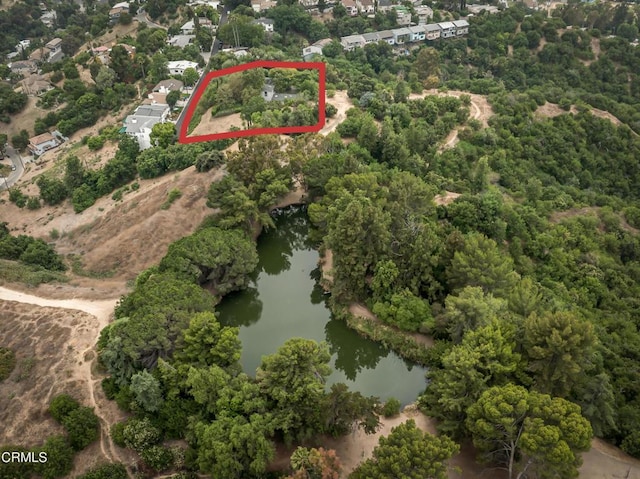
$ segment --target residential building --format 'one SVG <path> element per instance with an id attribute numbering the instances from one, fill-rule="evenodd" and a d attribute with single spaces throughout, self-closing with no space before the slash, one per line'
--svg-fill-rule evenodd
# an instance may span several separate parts
<path id="1" fill-rule="evenodd" d="M 181 91 L 184 85 L 182 81 L 175 79 L 169 79 L 160 81 L 155 87 L 151 90 L 158 93 L 167 94 L 172 91 Z"/>
<path id="2" fill-rule="evenodd" d="M 317 6 L 319 2 L 318 0 L 298 0 L 300 4 L 304 7 L 308 9 L 317 8 Z"/>
<path id="3" fill-rule="evenodd" d="M 397 45 L 406 43 L 412 41 L 412 32 L 407 28 L 400 28 L 391 30 L 393 35 L 394 43 Z"/>
<path id="4" fill-rule="evenodd" d="M 195 24 L 194 20 L 190 20 L 181 26 L 181 34 L 184 35 L 193 35 L 195 32 Z"/>
<path id="5" fill-rule="evenodd" d="M 56 23 L 57 18 L 57 14 L 55 10 L 50 10 L 52 11 L 44 11 L 40 17 L 40 20 L 45 26 L 49 28 L 53 28 Z"/>
<path id="6" fill-rule="evenodd" d="M 341 4 L 343 5 L 346 10 L 348 15 L 353 16 L 357 16 L 358 14 L 358 7 L 355 0 L 341 0 Z"/>
<path id="7" fill-rule="evenodd" d="M 377 10 L 384 13 L 390 11 L 393 7 L 392 1 L 390 0 L 378 0 L 378 5 Z"/>
<path id="8" fill-rule="evenodd" d="M 196 6 L 200 5 L 209 6 L 217 10 L 218 8 L 222 3 L 221 1 L 215 0 L 193 0 L 187 3 L 191 6 Z"/>
<path id="9" fill-rule="evenodd" d="M 358 0 L 359 8 L 360 11 L 365 14 L 370 15 L 375 13 L 375 5 L 373 0 Z"/>
<path id="10" fill-rule="evenodd" d="M 421 5 L 415 7 L 415 11 L 418 18 L 418 24 L 427 24 L 433 17 L 433 9 L 428 6 Z"/>
<path id="11" fill-rule="evenodd" d="M 255 24 L 260 24 L 267 33 L 270 33 L 274 31 L 274 21 L 271 19 L 263 17 L 262 17 L 252 21 L 254 22 L 251 22 Z"/>
<path id="12" fill-rule="evenodd" d="M 183 49 L 188 45 L 193 43 L 195 39 L 195 35 L 184 35 L 176 35 L 172 37 L 167 39 L 167 44 Z"/>
<path id="13" fill-rule="evenodd" d="M 411 33 L 411 42 L 417 42 L 426 40 L 425 25 L 420 25 L 416 26 L 412 26 L 408 27 L 408 29 Z"/>
<path id="14" fill-rule="evenodd" d="M 322 51 L 324 47 L 332 41 L 329 37 L 318 41 L 307 47 L 303 48 L 303 59 L 306 61 L 310 59 L 315 55 L 322 55 Z"/>
<path id="15" fill-rule="evenodd" d="M 437 24 L 440 28 L 440 37 L 443 38 L 448 38 L 455 37 L 456 35 L 456 26 L 451 22 L 442 22 Z"/>
<path id="16" fill-rule="evenodd" d="M 147 149 L 152 146 L 150 136 L 153 126 L 156 124 L 165 122 L 169 114 L 169 106 L 165 104 L 152 104 L 150 105 L 142 105 L 137 108 L 132 115 L 127 116 L 124 123 L 125 133 L 133 137 L 137 140 L 141 150 Z"/>
<path id="17" fill-rule="evenodd" d="M 469 33 L 469 23 L 465 20 L 454 20 L 452 23 L 455 25 L 456 29 L 456 34 L 457 36 L 461 36 Z"/>
<path id="18" fill-rule="evenodd" d="M 433 41 L 439 39 L 441 34 L 441 30 L 439 26 L 436 24 L 428 24 L 424 26 L 425 30 L 426 40 L 429 41 Z"/>
<path id="19" fill-rule="evenodd" d="M 345 51 L 351 51 L 357 48 L 361 48 L 365 45 L 365 41 L 362 35 L 350 35 L 341 38 L 341 43 Z"/>
<path id="20" fill-rule="evenodd" d="M 47 62 L 52 63 L 61 60 L 63 56 L 62 49 L 62 38 L 55 38 L 45 44 L 45 49 L 48 49 L 49 53 L 48 54 Z"/>
<path id="21" fill-rule="evenodd" d="M 269 9 L 270 8 L 275 7 L 278 3 L 274 0 L 252 0 L 251 5 L 251 6 L 256 13 L 259 13 Z"/>
<path id="22" fill-rule="evenodd" d="M 379 37 L 378 32 L 369 32 L 371 33 L 366 33 L 362 34 L 362 36 L 365 42 L 365 44 L 376 43 L 380 40 Z"/>
<path id="23" fill-rule="evenodd" d="M 31 60 L 21 60 L 13 62 L 8 65 L 12 72 L 26 76 L 31 74 L 37 72 L 37 65 L 35 61 Z"/>
<path id="24" fill-rule="evenodd" d="M 377 32 L 378 34 L 379 41 L 383 41 L 393 46 L 395 43 L 395 38 L 392 32 L 393 31 L 386 30 L 385 31 L 381 31 Z"/>
<path id="25" fill-rule="evenodd" d="M 275 88 L 272 82 L 271 78 L 265 78 L 265 82 L 263 86 L 262 95 L 265 101 L 269 102 L 274 101 L 282 102 L 284 101 L 298 98 L 300 96 L 298 94 L 284 93 L 276 93 Z"/>
<path id="26" fill-rule="evenodd" d="M 27 40 L 23 40 L 18 43 L 15 48 L 17 52 L 23 51 L 27 49 L 30 46 L 31 42 L 29 39 L 25 39 Z"/>
<path id="27" fill-rule="evenodd" d="M 397 24 L 403 26 L 407 26 L 411 24 L 411 14 L 409 10 L 404 6 L 395 5 L 393 8 L 396 12 L 397 16 Z"/>
<path id="28" fill-rule="evenodd" d="M 52 89 L 53 88 L 51 84 L 44 76 L 36 74 L 32 74 L 19 82 L 19 84 L 25 94 L 33 96 L 36 96 L 41 94 Z"/>
<path id="29" fill-rule="evenodd" d="M 49 150 L 57 147 L 61 142 L 50 133 L 48 132 L 36 136 L 29 139 L 28 149 L 30 150 L 33 155 L 38 156 Z"/>
<path id="30" fill-rule="evenodd" d="M 123 6 L 115 7 L 111 8 L 109 12 L 109 19 L 112 24 L 117 23 L 122 15 L 125 14 L 129 13 L 129 9 L 127 4 L 127 7 L 121 7 Z"/>
<path id="31" fill-rule="evenodd" d="M 191 68 L 198 70 L 198 64 L 190 61 L 181 60 L 179 61 L 170 61 L 166 64 L 170 75 L 183 75 L 186 69 Z"/>
<path id="32" fill-rule="evenodd" d="M 489 5 L 471 4 L 467 4 L 467 10 L 468 10 L 470 14 L 476 14 L 476 15 L 482 12 L 482 11 L 486 11 L 490 14 L 495 14 L 499 12 L 500 10 L 495 6 Z"/>

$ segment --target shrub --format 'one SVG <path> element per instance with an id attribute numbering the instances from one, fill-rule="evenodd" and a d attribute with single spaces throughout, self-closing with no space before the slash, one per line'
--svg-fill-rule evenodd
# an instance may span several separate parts
<path id="1" fill-rule="evenodd" d="M 124 430 L 126 426 L 126 422 L 120 422 L 112 425 L 110 429 L 110 435 L 113 441 L 117 446 L 122 447 L 126 447 L 124 436 Z"/>
<path id="2" fill-rule="evenodd" d="M 108 464 L 104 464 L 93 468 L 84 474 L 75 479 L 127 479 L 128 475 L 125 466 L 120 463 L 112 463 Z"/>
<path id="3" fill-rule="evenodd" d="M 164 210 L 169 209 L 169 208 L 173 202 L 174 202 L 182 196 L 182 194 L 180 190 L 176 188 L 175 188 L 169 191 L 166 201 L 162 204 L 161 208 Z"/>
<path id="4" fill-rule="evenodd" d="M 640 208 L 633 206 L 629 206 L 623 210 L 625 218 L 629 225 L 635 228 L 640 228 Z"/>
<path id="5" fill-rule="evenodd" d="M 142 458 L 148 466 L 157 471 L 162 471 L 170 467 L 173 461 L 173 455 L 171 451 L 164 447 L 155 445 L 145 449 L 140 454 Z"/>
<path id="6" fill-rule="evenodd" d="M 27 197 L 22 193 L 22 191 L 16 188 L 14 188 L 9 190 L 9 200 L 15 204 L 20 208 L 24 207 L 27 201 Z"/>
<path id="7" fill-rule="evenodd" d="M 623 440 L 620 447 L 625 452 L 630 455 L 634 457 L 640 457 L 640 431 L 634 431 Z"/>
<path id="8" fill-rule="evenodd" d="M 55 436 L 48 439 L 40 450 L 48 455 L 46 463 L 39 463 L 36 467 L 36 472 L 41 475 L 44 479 L 54 479 L 67 476 L 72 469 L 73 463 L 74 451 L 63 436 Z"/>
<path id="9" fill-rule="evenodd" d="M 161 439 L 159 430 L 153 426 L 148 418 L 138 419 L 135 418 L 128 421 L 123 431 L 123 438 L 126 446 L 140 452 L 158 443 Z"/>
<path id="10" fill-rule="evenodd" d="M 67 431 L 70 445 L 77 451 L 81 450 L 99 438 L 100 423 L 98 418 L 90 407 L 81 407 L 70 412 L 62 421 Z"/>
<path id="11" fill-rule="evenodd" d="M 49 406 L 48 410 L 51 416 L 59 422 L 62 423 L 65 418 L 72 412 L 78 409 L 81 405 L 74 398 L 66 394 L 62 394 L 53 398 Z"/>
<path id="12" fill-rule="evenodd" d="M 116 396 L 120 389 L 113 377 L 108 377 L 101 380 L 101 385 L 106 397 L 110 400 L 114 400 Z"/>
<path id="13" fill-rule="evenodd" d="M 26 207 L 30 210 L 40 209 L 41 205 L 39 198 L 34 196 L 28 197 L 28 198 L 26 202 Z"/>
<path id="14" fill-rule="evenodd" d="M 87 145 L 90 150 L 99 150 L 104 146 L 105 140 L 106 139 L 101 136 L 97 136 L 93 137 L 89 137 L 87 141 Z"/>
<path id="15" fill-rule="evenodd" d="M 400 401 L 395 398 L 389 398 L 383 406 L 382 411 L 383 416 L 387 418 L 395 416 L 399 414 L 400 412 L 401 405 Z"/>
<path id="16" fill-rule="evenodd" d="M 50 239 L 55 240 L 57 240 L 60 236 L 60 234 L 58 230 L 54 228 L 49 233 L 49 235 Z"/>
<path id="17" fill-rule="evenodd" d="M 7 348 L 0 347 L 0 382 L 7 378 L 11 373 L 15 367 L 16 363 L 15 353 L 11 350 Z"/>

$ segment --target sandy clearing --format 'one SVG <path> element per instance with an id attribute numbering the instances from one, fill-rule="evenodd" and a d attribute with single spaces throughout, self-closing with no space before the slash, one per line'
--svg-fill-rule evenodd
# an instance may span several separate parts
<path id="1" fill-rule="evenodd" d="M 324 127 L 320 130 L 320 134 L 327 135 L 335 130 L 339 124 L 346 119 L 346 111 L 354 106 L 350 99 L 348 97 L 347 92 L 343 90 L 335 91 L 333 98 L 327 98 L 326 103 L 332 105 L 337 108 L 337 112 L 333 118 L 328 118 Z"/>
<path id="2" fill-rule="evenodd" d="M 577 114 L 578 110 L 573 104 L 568 112 L 556 104 L 547 102 L 543 105 L 538 107 L 534 113 L 535 118 L 548 118 L 570 113 L 573 114 Z M 612 114 L 607 111 L 591 107 L 589 107 L 589 112 L 594 116 L 611 121 L 616 126 L 622 126 L 624 123 Z M 634 131 L 633 133 L 637 135 Z"/>
<path id="3" fill-rule="evenodd" d="M 462 194 L 453 192 L 448 191 L 444 191 L 446 193 L 442 194 L 435 195 L 434 199 L 434 203 L 437 205 L 447 205 L 451 203 Z"/>
<path id="4" fill-rule="evenodd" d="M 191 137 L 217 133 L 229 132 L 232 127 L 236 127 L 242 129 L 246 129 L 243 121 L 239 113 L 236 113 L 224 116 L 216 117 L 214 118 L 211 114 L 210 109 L 203 114 L 199 123 L 193 131 L 187 136 Z"/>

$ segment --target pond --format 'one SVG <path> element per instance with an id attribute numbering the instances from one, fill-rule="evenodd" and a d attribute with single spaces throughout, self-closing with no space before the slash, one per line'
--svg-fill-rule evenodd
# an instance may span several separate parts
<path id="1" fill-rule="evenodd" d="M 328 385 L 342 381 L 352 389 L 366 395 L 379 396 L 383 401 L 393 396 L 405 405 L 414 401 L 426 386 L 425 375 L 426 369 L 409 363 L 388 349 L 359 335 L 347 327 L 344 321 L 333 318 L 326 304 L 327 297 L 318 282 L 321 273 L 318 267 L 319 254 L 308 239 L 309 221 L 305 210 L 300 207 L 290 207 L 275 213 L 276 228 L 265 232 L 258 239 L 259 264 L 253 275 L 250 287 L 243 291 L 227 295 L 217 307 L 219 321 L 225 325 L 239 327 L 239 337 L 242 343 L 241 363 L 245 372 L 254 376 L 263 355 L 273 354 L 288 338 L 299 337 L 327 342 L 331 355 L 332 374 L 328 379 Z"/>

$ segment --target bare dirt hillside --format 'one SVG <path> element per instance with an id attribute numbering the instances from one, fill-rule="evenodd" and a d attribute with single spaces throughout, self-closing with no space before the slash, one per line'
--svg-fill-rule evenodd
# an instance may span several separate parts
<path id="1" fill-rule="evenodd" d="M 189 136 L 191 137 L 217 133 L 229 132 L 232 127 L 236 127 L 242 129 L 246 129 L 239 113 L 238 113 L 217 117 L 212 117 L 210 110 L 209 110 L 203 114 L 199 123 Z"/>
<path id="2" fill-rule="evenodd" d="M 548 102 L 541 106 L 534 112 L 534 116 L 540 118 L 553 117 L 569 113 L 575 114 L 579 111 L 573 105 L 570 110 L 566 111 L 556 104 Z M 606 111 L 595 108 L 590 108 L 590 113 L 595 116 L 601 118 L 611 121 L 615 126 L 619 126 L 623 124 L 617 117 Z"/>

